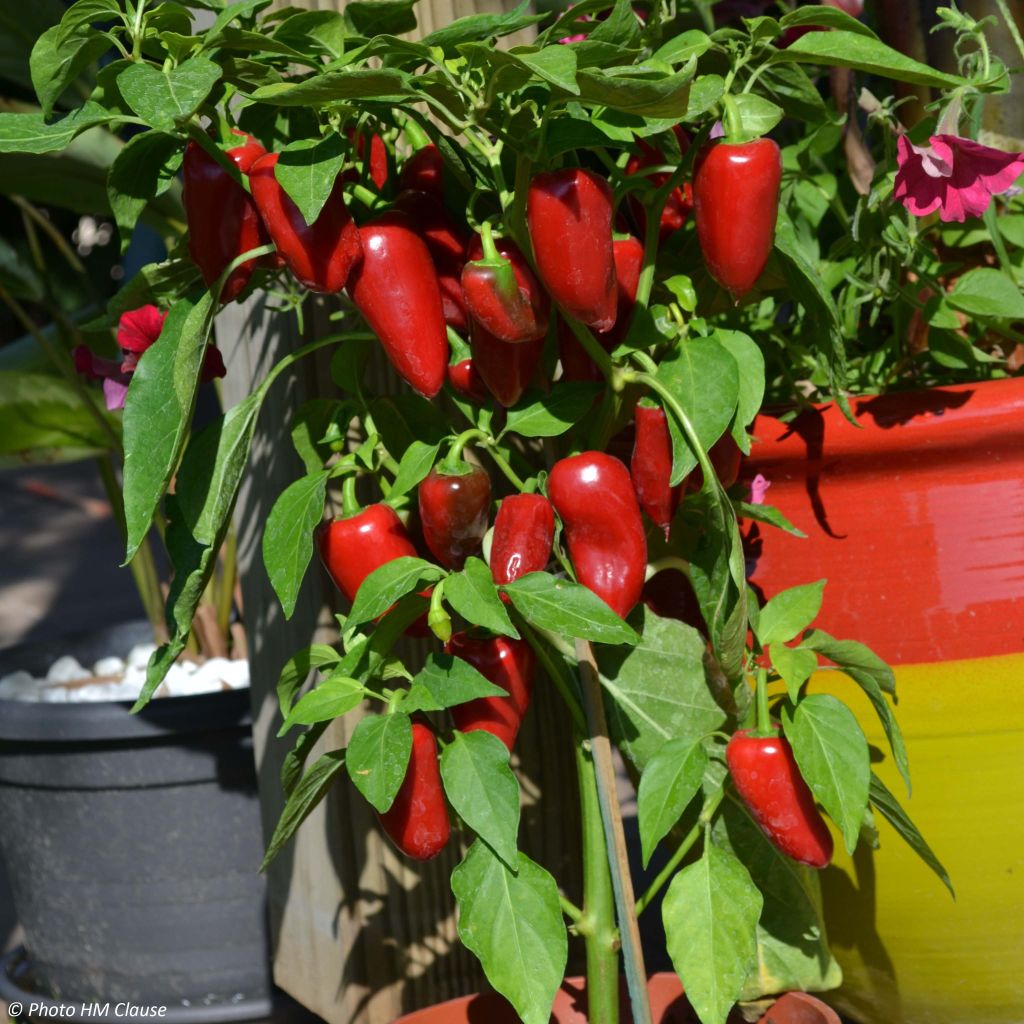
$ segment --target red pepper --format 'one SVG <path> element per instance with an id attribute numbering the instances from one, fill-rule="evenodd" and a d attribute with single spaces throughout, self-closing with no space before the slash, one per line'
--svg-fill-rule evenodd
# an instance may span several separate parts
<path id="1" fill-rule="evenodd" d="M 187 144 L 183 163 L 184 203 L 188 228 L 188 249 L 207 286 L 213 285 L 231 262 L 243 253 L 267 243 L 269 239 L 253 198 L 197 143 L 193 141 Z M 253 137 L 236 132 L 248 141 L 225 152 L 244 175 L 266 151 Z M 236 268 L 227 278 L 219 301 L 226 303 L 237 297 L 247 285 L 259 261 L 251 260 Z"/>
<path id="2" fill-rule="evenodd" d="M 693 195 L 691 183 L 686 182 L 672 190 L 663 209 L 659 226 L 659 237 L 663 240 L 684 226 L 693 207 Z M 626 175 L 631 176 L 649 167 L 662 165 L 667 162 L 664 154 L 645 140 L 639 140 L 639 152 L 631 157 L 626 166 Z M 631 195 L 630 208 L 641 230 L 646 230 L 646 215 L 643 202 Z M 690 139 L 678 124 L 673 128 L 682 156 L 689 150 Z M 660 188 L 672 176 L 668 173 L 660 172 L 646 176 L 654 188 Z"/>
<path id="3" fill-rule="evenodd" d="M 631 462 L 631 476 L 640 506 L 650 519 L 663 530 L 668 540 L 671 523 L 679 504 L 682 492 L 681 484 L 674 487 L 670 484 L 673 461 L 672 444 L 666 414 L 660 406 L 640 403 L 635 408 L 635 439 Z"/>
<path id="4" fill-rule="evenodd" d="M 512 344 L 497 339 L 474 321 L 471 325 L 471 344 L 474 365 L 492 395 L 503 407 L 510 408 L 516 404 L 532 380 L 541 361 L 544 349 L 544 339 Z"/>
<path id="5" fill-rule="evenodd" d="M 535 667 L 535 655 L 526 641 L 501 636 L 485 639 L 476 639 L 465 633 L 455 633 L 445 647 L 445 652 L 464 659 L 491 682 L 505 690 L 509 696 L 479 698 L 456 706 L 451 709 L 455 727 L 464 733 L 482 729 L 498 737 L 511 752 L 522 721 L 526 714 L 532 693 Z"/>
<path id="6" fill-rule="evenodd" d="M 443 175 L 444 161 L 441 153 L 437 146 L 431 143 L 419 149 L 411 155 L 404 165 L 399 177 L 399 188 L 404 189 L 412 189 L 429 193 L 439 198 L 443 195 Z"/>
<path id="7" fill-rule="evenodd" d="M 772 248 L 777 217 L 782 166 L 779 148 L 772 139 L 762 138 L 748 143 L 730 144 L 719 140 L 704 146 L 695 163 L 693 187 L 696 228 L 707 268 L 712 277 L 738 300 L 753 287 L 765 266 Z"/>
<path id="8" fill-rule="evenodd" d="M 412 747 L 405 778 L 389 810 L 379 816 L 383 828 L 401 852 L 416 860 L 426 861 L 438 856 L 449 840 L 451 828 L 438 765 L 436 736 L 428 724 L 414 720 L 412 724 Z"/>
<path id="9" fill-rule="evenodd" d="M 448 366 L 448 380 L 454 390 L 464 399 L 479 404 L 484 404 L 490 396 L 486 385 L 476 368 L 472 359 L 464 359 Z"/>
<path id="10" fill-rule="evenodd" d="M 418 501 L 424 539 L 430 551 L 444 567 L 460 570 L 468 557 L 479 552 L 488 523 L 491 500 L 491 488 L 489 476 L 483 469 L 463 464 L 466 471 L 461 473 L 443 472 L 447 467 L 442 464 L 441 471 L 435 466 L 419 486 Z"/>
<path id="11" fill-rule="evenodd" d="M 758 738 L 751 730 L 741 730 L 732 737 L 726 749 L 726 759 L 736 790 L 761 830 L 778 849 L 797 862 L 819 869 L 830 864 L 833 851 L 833 839 L 815 803 L 813 795 L 800 773 L 789 743 L 780 733 Z"/>
<path id="12" fill-rule="evenodd" d="M 730 489 L 738 478 L 742 453 L 731 434 L 727 433 L 721 436 L 707 452 L 716 475 L 724 489 Z M 704 479 L 703 472 L 699 466 L 686 479 L 686 489 L 698 492 L 703 486 Z"/>
<path id="13" fill-rule="evenodd" d="M 369 137 L 369 154 L 367 170 L 370 179 L 379 191 L 383 189 L 389 177 L 388 154 L 386 146 L 382 138 L 375 133 L 365 133 L 361 131 L 357 136 L 354 129 L 347 129 L 346 134 L 350 142 L 355 142 L 357 159 L 364 160 L 366 152 L 366 138 Z M 342 181 L 358 181 L 360 176 L 359 172 L 351 168 L 342 175 Z"/>
<path id="14" fill-rule="evenodd" d="M 468 314 L 461 282 L 462 270 L 466 260 L 465 253 L 469 232 L 454 221 L 437 198 L 424 192 L 410 189 L 402 192 L 395 201 L 396 208 L 407 215 L 426 244 L 434 264 L 441 292 L 443 310 L 447 324 L 462 333 L 468 329 Z"/>
<path id="15" fill-rule="evenodd" d="M 341 291 L 347 282 L 352 267 L 362 254 L 359 233 L 346 206 L 340 178 L 336 180 L 330 195 L 315 222 L 308 226 L 298 208 L 278 182 L 274 171 L 280 154 L 263 155 L 250 169 L 253 196 L 265 226 L 285 263 L 299 282 L 312 291 L 330 293 Z"/>
<path id="16" fill-rule="evenodd" d="M 613 246 L 618 292 L 617 318 L 613 327 L 607 332 L 599 332 L 594 335 L 609 353 L 625 336 L 628 331 L 632 317 L 643 263 L 644 245 L 637 239 L 631 236 L 625 239 L 615 240 Z M 563 379 L 569 380 L 598 381 L 603 379 L 600 371 L 564 320 L 559 319 L 559 352 L 563 370 Z"/>
<path id="17" fill-rule="evenodd" d="M 612 193 L 607 181 L 593 173 L 579 168 L 567 168 L 559 171 L 539 173 L 530 182 L 527 199 L 527 222 L 538 272 L 547 290 L 569 315 L 598 331 L 608 330 L 615 324 L 617 297 L 612 232 Z"/>
<path id="18" fill-rule="evenodd" d="M 428 249 L 407 218 L 399 212 L 387 212 L 361 226 L 359 231 L 364 257 L 350 275 L 347 290 L 354 303 L 378 337 L 397 372 L 419 393 L 431 399 L 439 392 L 445 379 L 448 357 L 448 339 L 437 278 Z"/>
<path id="19" fill-rule="evenodd" d="M 490 555 L 492 576 L 496 584 L 509 583 L 528 573 L 544 570 L 550 560 L 554 531 L 554 514 L 551 504 L 544 496 L 537 494 L 519 494 L 503 498 L 495 520 Z"/>
<path id="20" fill-rule="evenodd" d="M 544 337 L 547 331 L 550 303 L 519 250 L 511 241 L 505 239 L 493 240 L 489 225 L 484 225 L 484 236 L 477 235 L 469 246 L 468 261 L 462 269 L 461 282 L 468 310 L 475 321 L 497 339 L 509 343 L 529 342 Z"/>
<path id="21" fill-rule="evenodd" d="M 627 468 L 614 457 L 600 452 L 589 451 L 562 460 L 553 467 L 548 480 L 549 497 L 563 524 L 569 553 L 579 581 L 600 597 L 620 616 L 626 617 L 641 597 L 647 565 L 647 549 L 641 514 Z"/>

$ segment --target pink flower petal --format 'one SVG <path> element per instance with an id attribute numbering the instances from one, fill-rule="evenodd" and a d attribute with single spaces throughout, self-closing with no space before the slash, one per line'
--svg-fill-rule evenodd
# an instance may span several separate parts
<path id="1" fill-rule="evenodd" d="M 761 474 L 757 474 L 750 483 L 750 503 L 754 505 L 760 505 L 765 503 L 765 499 L 766 493 L 771 486 L 771 482 Z"/>
<path id="2" fill-rule="evenodd" d="M 112 411 L 124 408 L 128 387 L 128 378 L 107 377 L 103 382 L 103 389 L 107 410 Z"/>

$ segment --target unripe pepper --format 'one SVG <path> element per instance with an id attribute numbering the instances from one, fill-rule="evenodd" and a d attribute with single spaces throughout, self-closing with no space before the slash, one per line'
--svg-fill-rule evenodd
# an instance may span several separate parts
<path id="1" fill-rule="evenodd" d="M 548 482 L 549 497 L 563 524 L 569 553 L 579 581 L 600 597 L 620 616 L 626 617 L 641 597 L 647 565 L 647 549 L 641 514 L 627 468 L 614 457 L 600 452 L 589 451 L 562 460 L 553 467 Z"/>
<path id="2" fill-rule="evenodd" d="M 673 461 L 672 444 L 666 414 L 661 407 L 653 404 L 647 405 L 642 401 L 635 408 L 635 439 L 631 462 L 631 474 L 635 491 L 641 508 L 653 522 L 663 530 L 667 539 L 669 535 L 671 523 L 679 504 L 683 485 L 673 487 L 670 483 Z"/>
<path id="3" fill-rule="evenodd" d="M 491 543 L 490 564 L 493 579 L 497 585 L 510 583 L 522 576 L 545 569 L 551 557 L 554 528 L 554 514 L 551 504 L 544 496 L 537 494 L 517 494 L 503 499 L 496 517 Z"/>
<path id="4" fill-rule="evenodd" d="M 693 198 L 692 185 L 688 181 L 672 190 L 663 208 L 659 225 L 659 237 L 663 240 L 684 226 L 693 208 Z M 638 152 L 630 158 L 626 166 L 626 176 L 632 176 L 649 167 L 662 165 L 667 162 L 664 154 L 642 138 L 638 144 Z M 640 228 L 646 231 L 646 213 L 643 203 L 632 195 L 628 203 Z M 685 155 L 689 147 L 689 138 L 678 124 L 673 130 L 678 142 L 681 154 Z M 655 189 L 663 186 L 671 175 L 664 171 L 646 176 Z"/>
<path id="5" fill-rule="evenodd" d="M 484 470 L 464 463 L 459 467 L 444 463 L 439 467 L 434 467 L 418 487 L 418 503 L 424 539 L 430 551 L 441 564 L 450 569 L 460 570 L 468 557 L 479 552 L 487 529 L 491 500 L 491 488 L 489 476 Z"/>
<path id="6" fill-rule="evenodd" d="M 712 277 L 738 300 L 753 287 L 765 266 L 772 248 L 778 211 L 782 165 L 779 147 L 771 139 L 761 138 L 750 142 L 734 145 L 718 139 L 702 149 L 695 164 L 693 190 L 697 233 L 707 268 Z"/>
<path id="7" fill-rule="evenodd" d="M 378 337 L 397 372 L 420 394 L 431 399 L 439 392 L 445 379 L 448 357 L 448 340 L 437 277 L 428 249 L 407 218 L 399 212 L 387 212 L 359 227 L 364 256 L 350 275 L 347 290 L 354 303 Z"/>
<path id="8" fill-rule="evenodd" d="M 736 790 L 763 833 L 782 852 L 797 862 L 819 869 L 830 864 L 833 851 L 833 839 L 815 803 L 813 795 L 800 773 L 788 741 L 780 734 L 758 737 L 749 730 L 741 730 L 732 737 L 726 749 L 726 759 Z"/>
<path id="9" fill-rule="evenodd" d="M 549 293 L 571 316 L 598 331 L 608 330 L 615 324 L 617 300 L 612 231 L 612 192 L 606 180 L 579 167 L 566 169 L 538 174 L 530 182 L 527 199 L 527 222 L 538 273 Z"/>
<path id="10" fill-rule="evenodd" d="M 486 385 L 476 368 L 472 359 L 463 359 L 448 365 L 448 381 L 461 398 L 476 404 L 484 404 L 490 396 Z"/>
<path id="11" fill-rule="evenodd" d="M 465 633 L 455 633 L 445 647 L 445 652 L 464 659 L 491 682 L 505 690 L 509 696 L 480 698 L 452 707 L 451 712 L 456 728 L 463 732 L 483 729 L 498 737 L 511 752 L 522 721 L 526 714 L 532 694 L 535 665 L 534 653 L 526 641 L 500 636 L 484 639 L 474 638 Z"/>
<path id="12" fill-rule="evenodd" d="M 547 333 L 550 303 L 519 250 L 511 241 L 503 239 L 494 241 L 489 224 L 484 224 L 482 234 L 475 237 L 468 250 L 469 262 L 462 268 L 461 281 L 467 307 L 474 321 L 499 340 L 509 343 L 529 342 L 541 338 Z"/>
<path id="13" fill-rule="evenodd" d="M 337 179 L 328 198 L 315 222 L 309 226 L 298 208 L 278 182 L 274 171 L 280 156 L 275 153 L 262 156 L 253 164 L 250 173 L 253 197 L 264 224 L 285 263 L 299 282 L 312 291 L 326 293 L 339 292 L 344 288 L 352 268 L 361 255 L 362 248 L 358 231 L 345 204 L 342 181 Z"/>
<path id="14" fill-rule="evenodd" d="M 401 189 L 413 189 L 428 193 L 440 198 L 443 194 L 443 177 L 444 159 L 437 146 L 431 143 L 415 151 L 405 163 L 399 177 L 399 185 Z"/>
<path id="15" fill-rule="evenodd" d="M 510 344 L 497 339 L 474 321 L 471 325 L 471 347 L 473 355 L 473 363 L 490 392 L 503 407 L 510 408 L 516 404 L 532 380 L 541 361 L 544 349 L 544 338 L 529 342 Z"/>
<path id="16" fill-rule="evenodd" d="M 212 286 L 231 262 L 243 253 L 267 243 L 269 238 L 252 196 L 240 185 L 197 142 L 188 142 L 183 160 L 184 204 L 188 229 L 188 249 L 207 286 Z M 244 175 L 266 151 L 255 139 L 236 131 L 246 139 L 245 144 L 226 150 L 226 154 Z M 251 260 L 237 267 L 226 279 L 219 301 L 226 303 L 237 297 L 247 285 L 259 261 Z"/>
<path id="17" fill-rule="evenodd" d="M 451 826 L 439 771 L 436 738 L 432 729 L 425 722 L 413 721 L 412 726 L 412 748 L 404 780 L 390 808 L 379 816 L 383 828 L 399 850 L 413 859 L 425 861 L 435 858 L 449 841 Z"/>

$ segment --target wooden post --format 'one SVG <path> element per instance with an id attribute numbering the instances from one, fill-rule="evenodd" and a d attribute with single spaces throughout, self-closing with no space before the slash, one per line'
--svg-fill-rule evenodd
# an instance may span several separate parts
<path id="1" fill-rule="evenodd" d="M 333 1024 L 389 1024 L 404 1012 L 486 987 L 477 961 L 458 943 L 449 876 L 463 853 L 454 842 L 436 861 L 420 866 L 399 857 L 380 831 L 371 808 L 343 778 L 301 827 L 295 839 L 268 872 L 275 981 L 301 1003 Z M 265 833 L 269 837 L 284 803 L 279 777 L 281 762 L 295 738 L 275 739 L 280 720 L 274 688 L 282 665 L 292 653 L 314 641 L 335 641 L 337 634 L 331 606 L 336 595 L 318 564 L 311 565 L 292 620 L 286 622 L 265 574 L 261 552 L 263 525 L 276 497 L 303 471 L 289 437 L 291 414 L 306 398 L 336 394 L 328 374 L 329 353 L 319 353 L 275 384 L 261 414 L 252 454 L 235 513 L 240 577 L 249 650 L 256 750 Z M 556 875 L 572 898 L 579 899 L 579 815 L 568 720 L 555 694 L 541 682 L 517 744 L 524 798 L 520 847 Z M 222 393 L 227 408 L 246 396 L 278 358 L 300 344 L 293 316 L 268 312 L 262 295 L 224 309 L 217 321 L 217 340 L 229 368 Z M 474 11 L 501 11 L 505 0 L 422 0 L 417 9 L 423 33 Z M 338 303 L 327 298 L 307 315 L 307 340 L 338 328 L 327 319 Z M 330 727 L 311 757 L 346 745 L 357 713 Z M 370 370 L 374 390 L 393 393 L 402 387 L 381 356 Z M 430 647 L 423 641 L 402 651 L 411 667 Z M 303 6 L 332 9 L 335 3 L 314 0 Z"/>

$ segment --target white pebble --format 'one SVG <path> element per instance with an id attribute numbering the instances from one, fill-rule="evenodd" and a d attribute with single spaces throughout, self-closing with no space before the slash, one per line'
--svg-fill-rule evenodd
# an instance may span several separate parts
<path id="1" fill-rule="evenodd" d="M 93 665 L 93 674 L 96 676 L 121 676 L 125 669 L 125 663 L 122 659 L 115 656 L 103 657 Z"/>
<path id="2" fill-rule="evenodd" d="M 17 671 L 0 678 L 0 699 L 37 700 L 38 681 L 26 671 Z"/>
<path id="3" fill-rule="evenodd" d="M 89 677 L 90 673 L 72 656 L 63 656 L 52 664 L 46 676 L 46 682 L 51 683 L 66 683 Z"/>
<path id="4" fill-rule="evenodd" d="M 60 685 L 56 686 L 45 687 L 40 690 L 40 698 L 43 702 L 52 703 L 64 703 L 69 702 L 70 692 L 68 688 Z"/>
<path id="5" fill-rule="evenodd" d="M 151 656 L 156 649 L 155 644 L 139 644 L 132 648 L 126 660 L 129 667 L 140 667 L 145 668 Z"/>

